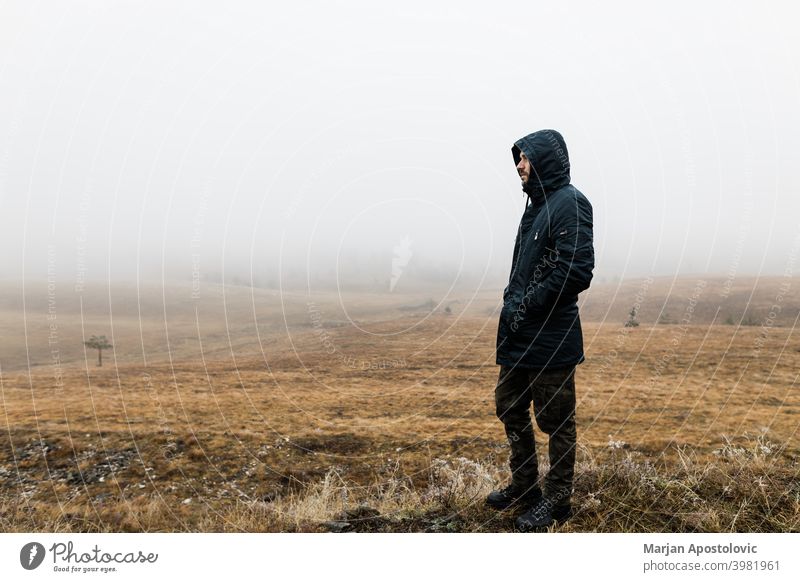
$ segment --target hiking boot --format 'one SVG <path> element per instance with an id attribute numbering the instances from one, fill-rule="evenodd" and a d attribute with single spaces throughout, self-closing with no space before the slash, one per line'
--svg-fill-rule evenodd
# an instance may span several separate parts
<path id="1" fill-rule="evenodd" d="M 569 519 L 573 515 L 570 503 L 557 505 L 551 500 L 547 498 L 540 498 L 529 510 L 517 518 L 515 522 L 517 529 L 522 532 L 542 531 L 555 523 L 561 524 Z"/>
<path id="2" fill-rule="evenodd" d="M 523 505 L 534 504 L 540 500 L 542 496 L 541 490 L 537 484 L 531 487 L 523 488 L 511 484 L 502 489 L 493 491 L 486 497 L 486 504 L 497 510 L 504 510 L 516 505 Z"/>

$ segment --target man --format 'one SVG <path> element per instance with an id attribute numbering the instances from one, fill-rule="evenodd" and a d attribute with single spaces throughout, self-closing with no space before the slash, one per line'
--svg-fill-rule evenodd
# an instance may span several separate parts
<path id="1" fill-rule="evenodd" d="M 584 361 L 582 332 L 577 304 L 578 294 L 589 287 L 594 266 L 592 207 L 587 198 L 570 183 L 570 164 L 564 139 L 556 130 L 541 130 L 519 139 L 511 150 L 528 200 L 516 236 L 511 271 L 498 326 L 496 363 L 501 366 L 495 393 L 496 414 L 503 423 L 510 446 L 511 482 L 506 488 L 490 493 L 485 502 L 500 511 L 516 506 L 529 508 L 515 522 L 520 531 L 535 531 L 566 520 L 572 515 L 570 500 L 572 492 L 576 444 L 574 375 L 576 366 Z M 548 435 L 550 469 L 544 481 L 544 492 L 540 487 L 534 436 L 530 412 L 532 402 L 537 426 Z"/>

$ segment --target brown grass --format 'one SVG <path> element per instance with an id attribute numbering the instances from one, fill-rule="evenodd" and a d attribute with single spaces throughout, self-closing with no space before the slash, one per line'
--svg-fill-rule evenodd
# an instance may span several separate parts
<path id="1" fill-rule="evenodd" d="M 322 321 L 335 351 L 326 349 L 318 327 L 298 325 L 262 332 L 264 354 L 233 350 L 225 334 L 201 339 L 147 365 L 135 363 L 137 346 L 118 341 L 119 362 L 109 356 L 103 369 L 84 362 L 0 370 L 2 437 L 0 441 L 0 531 L 507 531 L 514 516 L 488 511 L 483 505 L 484 494 L 507 479 L 507 446 L 493 408 L 495 316 L 471 312 L 425 316 L 404 310 L 363 312 L 358 323 L 370 333 L 332 321 L 332 306 Z M 579 444 L 574 517 L 561 531 L 799 531 L 798 436 L 800 402 L 796 384 L 800 358 L 791 327 L 744 327 L 705 324 L 621 326 L 621 322 L 584 324 L 587 361 L 577 372 Z M 303 318 L 303 306 L 293 306 L 296 322 Z"/>

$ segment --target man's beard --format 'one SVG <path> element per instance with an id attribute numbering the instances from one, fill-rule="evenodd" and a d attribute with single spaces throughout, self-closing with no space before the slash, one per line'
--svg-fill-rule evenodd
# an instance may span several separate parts
<path id="1" fill-rule="evenodd" d="M 541 184 L 537 183 L 537 180 L 533 180 L 530 176 L 527 181 L 522 182 L 522 190 L 527 194 L 532 197 L 538 197 L 542 195 L 542 191 Z"/>

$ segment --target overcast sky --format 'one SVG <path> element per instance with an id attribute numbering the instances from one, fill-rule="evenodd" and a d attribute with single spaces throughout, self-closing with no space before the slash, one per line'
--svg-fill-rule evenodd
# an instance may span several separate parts
<path id="1" fill-rule="evenodd" d="M 50 265 L 67 286 L 78 279 L 190 278 L 193 272 L 267 276 L 348 279 L 363 265 L 389 276 L 398 251 L 410 265 L 450 278 L 463 273 L 487 285 L 503 285 L 524 200 L 509 148 L 516 139 L 539 128 L 556 127 L 565 137 L 571 158 L 573 183 L 594 205 L 597 277 L 715 273 L 782 274 L 800 251 L 800 176 L 800 44 L 793 4 L 760 2 L 613 3 L 370 2 L 158 2 L 0 2 L 0 243 L 3 249 L 0 279 L 42 278 Z"/>

